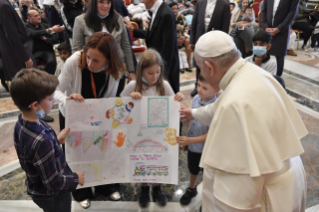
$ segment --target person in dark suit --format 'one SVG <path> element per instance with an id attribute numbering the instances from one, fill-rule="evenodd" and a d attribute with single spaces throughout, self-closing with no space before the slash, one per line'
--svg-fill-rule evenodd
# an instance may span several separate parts
<path id="1" fill-rule="evenodd" d="M 55 26 L 51 28 L 47 24 L 41 23 L 41 18 L 39 14 L 36 10 L 29 10 L 28 14 L 28 18 L 29 22 L 26 24 L 26 28 L 29 41 L 34 59 L 37 64 L 41 61 L 43 61 L 47 64 L 45 71 L 50 74 L 54 75 L 56 68 L 56 58 L 55 53 L 53 48 L 53 44 L 59 43 L 58 35 L 51 32 L 60 32 L 65 29 L 59 26 Z"/>
<path id="2" fill-rule="evenodd" d="M 144 3 L 146 7 L 149 11 L 151 17 L 149 27 L 147 31 L 140 29 L 135 29 L 132 25 L 128 19 L 124 19 L 126 23 L 129 30 L 133 32 L 133 37 L 145 39 L 146 44 L 148 48 L 152 48 L 159 52 L 165 62 L 165 66 L 164 75 L 170 84 L 175 93 L 179 92 L 179 60 L 177 40 L 176 32 L 175 17 L 171 9 L 161 0 L 145 0 Z"/>
<path id="3" fill-rule="evenodd" d="M 224 31 L 222 32 L 228 33 L 229 30 L 230 20 L 231 17 L 229 3 L 225 0 L 198 0 L 195 8 L 195 12 L 192 20 L 192 24 L 190 38 L 190 46 L 193 50 L 198 39 L 204 34 L 209 31 L 214 30 Z M 196 66 L 196 84 L 197 86 L 197 80 L 200 73 L 200 69 Z M 191 96 L 195 96 L 197 93 L 196 87 L 195 85 L 195 89 L 191 92 Z"/>
<path id="4" fill-rule="evenodd" d="M 289 40 L 290 34 L 290 26 L 296 15 L 298 10 L 298 0 L 265 0 L 262 7 L 261 12 L 261 19 L 262 29 L 268 32 L 273 36 L 272 43 L 272 47 L 268 53 L 272 55 L 276 56 L 277 64 L 277 76 L 281 76 L 283 71 L 284 65 L 284 58 L 287 53 L 287 48 Z"/>
<path id="5" fill-rule="evenodd" d="M 7 0 L 0 0 L 0 54 L 2 55 L 3 65 L 3 69 L 4 73 L 3 76 L 5 81 L 11 81 L 18 71 L 24 68 L 31 68 L 34 66 L 33 62 L 31 58 L 31 53 L 30 48 L 28 45 L 27 34 L 23 23 L 18 14 L 15 10 Z"/>

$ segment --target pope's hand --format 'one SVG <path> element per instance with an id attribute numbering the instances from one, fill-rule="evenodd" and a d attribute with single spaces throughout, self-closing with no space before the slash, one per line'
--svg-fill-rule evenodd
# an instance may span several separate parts
<path id="1" fill-rule="evenodd" d="M 193 115 L 192 114 L 192 109 L 190 108 L 182 108 L 179 110 L 180 114 L 180 115 L 182 122 L 186 122 L 194 119 Z"/>

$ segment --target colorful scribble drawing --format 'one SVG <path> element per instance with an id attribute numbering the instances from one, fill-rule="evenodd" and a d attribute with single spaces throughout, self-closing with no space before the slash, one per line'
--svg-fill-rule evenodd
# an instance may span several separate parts
<path id="1" fill-rule="evenodd" d="M 81 136 L 82 138 L 82 133 L 80 132 L 71 132 L 68 136 L 68 142 L 70 147 L 73 148 L 71 147 L 76 147 L 80 145 L 81 145 L 82 142 L 80 141 L 82 141 Z"/>
<path id="2" fill-rule="evenodd" d="M 153 98 L 149 98 L 148 101 L 148 127 L 168 127 L 169 123 L 169 99 L 167 98 L 159 97 L 155 97 Z"/>
<path id="3" fill-rule="evenodd" d="M 93 138 L 93 132 L 84 131 L 82 134 L 83 150 L 84 154 L 91 146 L 93 141 L 92 142 Z"/>
<path id="4" fill-rule="evenodd" d="M 137 162 L 135 165 L 136 168 L 135 168 L 133 176 L 168 176 L 169 172 L 168 170 L 168 166 L 162 166 L 150 165 L 146 166 L 145 164 L 141 162 Z"/>
<path id="5" fill-rule="evenodd" d="M 176 145 L 177 143 L 176 134 L 177 130 L 175 129 L 171 129 L 173 128 L 170 127 L 166 128 L 164 132 L 165 132 L 166 138 L 164 138 L 164 141 L 170 144 L 171 145 Z"/>
<path id="6" fill-rule="evenodd" d="M 125 134 L 124 136 L 122 132 L 119 132 L 117 136 L 117 142 L 113 141 L 114 144 L 118 147 L 122 147 L 124 143 L 126 136 Z"/>
<path id="7" fill-rule="evenodd" d="M 134 106 L 134 103 L 132 102 L 127 103 L 129 104 L 124 105 L 121 99 L 117 99 L 115 102 L 115 106 L 112 108 L 106 111 L 106 118 L 109 119 L 113 119 L 112 128 L 116 129 L 116 128 L 122 124 L 130 124 L 134 121 L 133 120 L 130 116 L 130 114 Z"/>
<path id="8" fill-rule="evenodd" d="M 158 153 L 167 152 L 167 147 L 160 143 L 154 140 L 149 139 L 145 139 L 136 143 L 133 147 L 133 148 L 135 151 L 136 152 L 156 152 Z"/>
<path id="9" fill-rule="evenodd" d="M 84 154 L 92 145 L 95 145 L 99 147 L 102 152 L 106 153 L 108 148 L 110 148 L 109 145 L 109 139 L 110 141 L 109 134 L 112 132 L 108 131 L 96 131 L 92 132 L 88 131 L 86 131 L 82 133 L 83 149 Z"/>

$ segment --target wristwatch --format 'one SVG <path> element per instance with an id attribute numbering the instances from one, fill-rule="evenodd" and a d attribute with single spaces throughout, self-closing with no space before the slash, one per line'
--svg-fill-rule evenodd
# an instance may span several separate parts
<path id="1" fill-rule="evenodd" d="M 52 32 L 51 28 L 48 29 L 48 34 L 51 34 Z"/>

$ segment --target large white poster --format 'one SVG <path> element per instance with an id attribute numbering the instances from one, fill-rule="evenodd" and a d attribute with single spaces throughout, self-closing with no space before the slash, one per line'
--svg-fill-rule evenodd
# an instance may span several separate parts
<path id="1" fill-rule="evenodd" d="M 140 100 L 134 100 L 130 97 L 122 98 L 96 99 L 85 100 L 82 104 L 74 101 L 67 101 L 66 110 L 66 127 L 72 128 L 66 140 L 66 159 L 73 172 L 83 172 L 85 176 L 85 185 L 80 188 L 98 185 L 114 183 L 137 182 L 141 182 L 178 184 L 178 146 L 176 142 L 176 137 L 179 132 L 179 113 L 180 103 L 175 101 L 172 97 L 144 97 Z"/>

